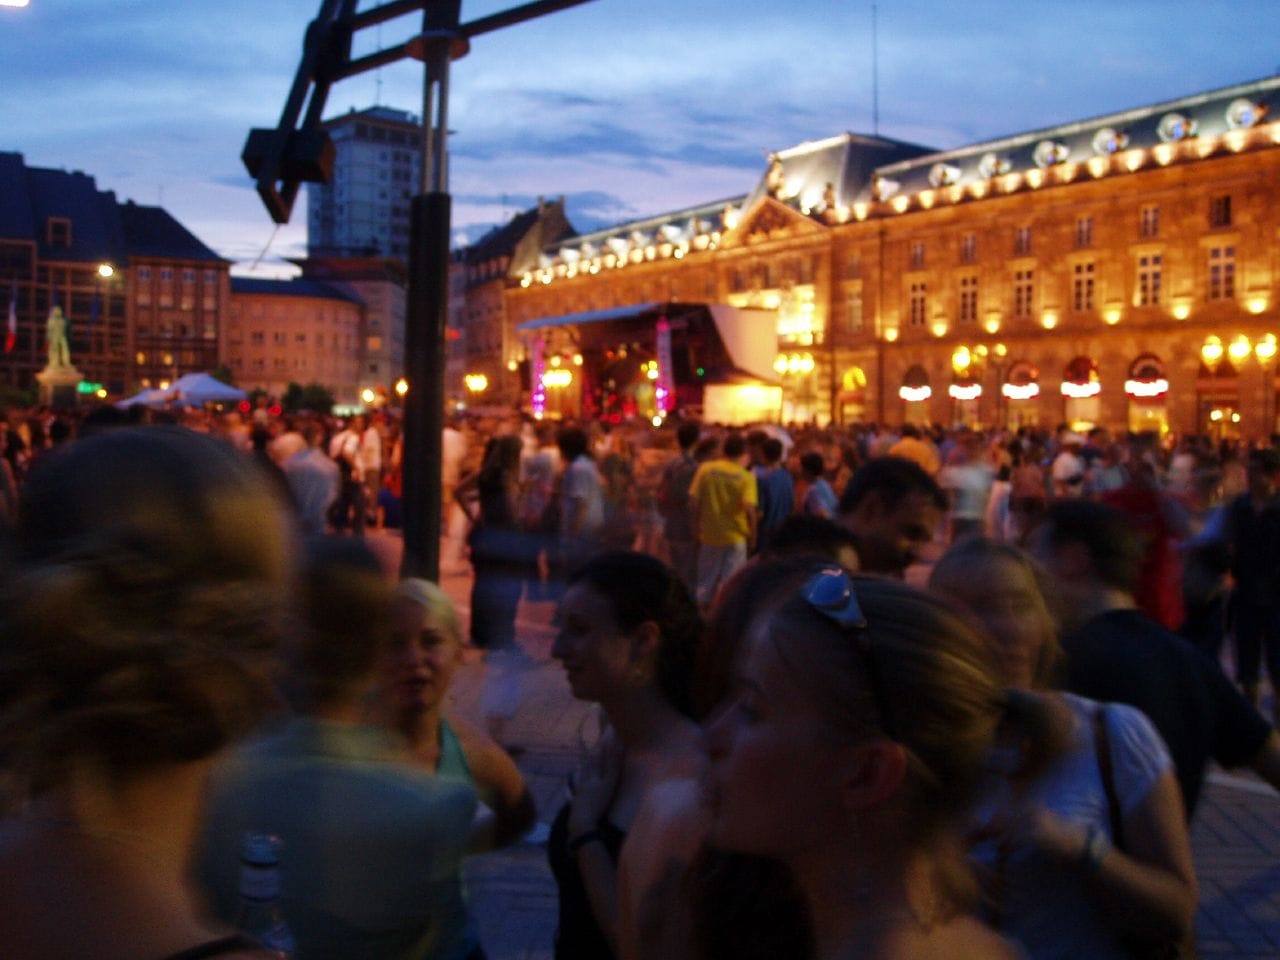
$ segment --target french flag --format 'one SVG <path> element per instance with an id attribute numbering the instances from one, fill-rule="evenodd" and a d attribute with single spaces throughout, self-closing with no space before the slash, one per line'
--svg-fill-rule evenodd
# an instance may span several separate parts
<path id="1" fill-rule="evenodd" d="M 7 329 L 5 339 L 5 353 L 11 353 L 16 344 L 17 324 L 16 302 L 17 298 L 16 283 L 11 288 L 7 319 Z"/>

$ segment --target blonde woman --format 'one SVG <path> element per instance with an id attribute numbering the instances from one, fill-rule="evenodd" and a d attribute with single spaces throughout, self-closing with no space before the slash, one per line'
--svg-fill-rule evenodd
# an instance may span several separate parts
<path id="1" fill-rule="evenodd" d="M 1068 693 L 1048 693 L 1058 654 L 1055 628 L 1042 593 L 1037 569 L 1022 550 L 988 540 L 975 539 L 953 546 L 933 569 L 930 585 L 970 609 L 987 628 L 992 655 L 1005 681 L 1013 689 L 1041 696 L 1058 705 L 1067 748 L 1053 764 L 1032 780 L 1008 774 L 1020 750 L 1018 738 L 1005 737 L 990 763 L 988 781 L 974 815 L 976 834 L 973 856 L 984 869 L 992 920 L 1023 944 L 1033 960 L 1129 957 L 1134 943 L 1174 944 L 1189 937 L 1196 903 L 1196 884 L 1182 802 L 1169 753 L 1152 724 L 1142 712 L 1122 704 L 1104 704 Z"/>
<path id="2" fill-rule="evenodd" d="M 255 468 L 229 445 L 179 428 L 154 428 L 103 433 L 71 444 L 41 460 L 24 489 L 14 541 L 15 565 L 4 573 L 0 604 L 0 756 L 21 781 L 26 807 L 0 824 L 0 943 L 8 960 L 68 957 L 108 960 L 142 957 L 266 957 L 252 943 L 207 919 L 187 879 L 206 779 L 218 753 L 254 727 L 275 702 L 269 680 L 283 623 L 293 557 L 285 513 Z"/>
<path id="3" fill-rule="evenodd" d="M 976 893 L 964 861 L 961 832 L 987 754 L 1008 706 L 999 679 L 988 669 L 982 641 L 963 619 L 933 597 L 888 580 L 853 578 L 836 566 L 778 577 L 771 602 L 749 623 L 733 695 L 705 733 L 708 762 L 702 793 L 710 815 L 711 846 L 775 860 L 787 869 L 806 907 L 813 953 L 819 960 L 854 958 L 1013 958 L 1015 949 L 970 916 Z"/>

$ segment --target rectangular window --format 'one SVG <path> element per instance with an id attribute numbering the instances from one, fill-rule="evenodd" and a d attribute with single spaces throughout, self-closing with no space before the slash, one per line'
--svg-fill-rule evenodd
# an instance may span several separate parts
<path id="1" fill-rule="evenodd" d="M 1162 270 L 1162 255 L 1158 254 L 1142 255 L 1138 259 L 1137 293 L 1136 302 L 1138 306 L 1153 306 L 1161 304 Z"/>
<path id="2" fill-rule="evenodd" d="M 849 280 L 860 279 L 862 272 L 862 265 L 860 256 L 851 256 L 845 261 L 844 278 Z"/>
<path id="3" fill-rule="evenodd" d="M 960 278 L 959 307 L 959 322 L 964 323 L 976 323 L 978 311 L 978 279 L 975 275 Z"/>
<path id="4" fill-rule="evenodd" d="M 1033 311 L 1033 284 L 1034 280 L 1033 271 L 1029 270 L 1016 271 L 1014 275 L 1014 316 L 1020 318 L 1027 318 L 1031 316 Z"/>
<path id="5" fill-rule="evenodd" d="M 925 245 L 921 242 L 916 242 L 911 245 L 910 250 L 910 268 L 914 270 L 919 270 L 924 268 L 925 260 Z"/>
<path id="6" fill-rule="evenodd" d="M 1075 245 L 1077 249 L 1083 249 L 1092 246 L 1093 217 L 1083 217 L 1076 220 Z"/>
<path id="7" fill-rule="evenodd" d="M 1014 256 L 1030 256 L 1032 251 L 1032 228 L 1028 226 L 1016 228 L 1014 242 Z"/>
<path id="8" fill-rule="evenodd" d="M 1215 228 L 1231 226 L 1232 220 L 1231 198 L 1229 194 L 1210 198 L 1209 217 L 1209 226 Z"/>
<path id="9" fill-rule="evenodd" d="M 280 331 L 275 331 L 273 334 L 273 343 L 277 345 L 287 345 L 288 340 L 287 333 Z"/>
<path id="10" fill-rule="evenodd" d="M 69 248 L 72 244 L 72 225 L 70 218 L 52 216 L 47 219 L 47 243 L 53 247 Z"/>
<path id="11" fill-rule="evenodd" d="M 1207 299 L 1212 301 L 1232 299 L 1235 295 L 1234 285 L 1235 259 L 1234 245 L 1209 248 Z"/>
<path id="12" fill-rule="evenodd" d="M 976 234 L 969 233 L 962 236 L 960 244 L 960 262 L 964 264 L 971 264 L 975 262 L 976 258 Z"/>
<path id="13" fill-rule="evenodd" d="M 301 344 L 305 344 L 307 340 L 307 334 L 304 332 L 295 332 L 295 342 Z"/>
<path id="14" fill-rule="evenodd" d="M 252 331 L 250 334 L 250 343 L 256 345 L 263 345 L 265 341 L 265 335 L 263 331 Z"/>
<path id="15" fill-rule="evenodd" d="M 1094 310 L 1094 262 L 1082 262 L 1075 265 L 1073 269 L 1073 290 L 1072 297 L 1073 309 L 1077 312 L 1086 312 Z"/>
<path id="16" fill-rule="evenodd" d="M 1158 205 L 1150 204 L 1142 207 L 1140 211 L 1140 238 L 1145 239 L 1155 239 L 1159 234 L 1160 211 Z"/>
<path id="17" fill-rule="evenodd" d="M 846 293 L 846 329 L 851 333 L 861 332 L 863 328 L 863 299 L 861 290 L 853 290 Z"/>
<path id="18" fill-rule="evenodd" d="M 913 326 L 924 326 L 927 316 L 927 285 L 923 282 L 915 282 L 910 285 L 909 312 L 909 323 Z"/>

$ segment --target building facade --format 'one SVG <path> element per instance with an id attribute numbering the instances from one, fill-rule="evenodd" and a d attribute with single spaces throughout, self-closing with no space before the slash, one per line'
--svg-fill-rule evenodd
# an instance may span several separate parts
<path id="1" fill-rule="evenodd" d="M 337 404 L 354 406 L 360 403 L 364 325 L 364 303 L 357 293 L 345 286 L 304 279 L 276 280 L 235 277 L 231 282 L 231 305 L 225 345 L 226 363 L 239 387 L 249 390 L 260 389 L 277 398 L 283 397 L 290 383 L 318 383 L 330 389 Z"/>
<path id="2" fill-rule="evenodd" d="M 302 279 L 338 285 L 341 289 L 355 294 L 363 304 L 363 325 L 361 331 L 358 381 L 356 395 L 362 397 L 367 389 L 381 402 L 397 402 L 396 384 L 402 378 L 404 366 L 407 278 L 406 262 L 396 257 L 312 257 L 294 262 L 302 269 Z"/>
<path id="3" fill-rule="evenodd" d="M 328 184 L 308 183 L 308 254 L 314 257 L 392 257 L 407 261 L 409 253 L 410 204 L 420 182 L 422 128 L 417 116 L 388 107 L 376 106 L 325 121 L 324 126 L 332 138 L 335 154 L 332 179 Z"/>
<path id="4" fill-rule="evenodd" d="M 519 277 L 540 265 L 543 249 L 575 235 L 565 213 L 563 196 L 548 203 L 540 197 L 537 206 L 520 213 L 473 244 L 454 252 L 450 267 L 450 367 L 453 374 L 449 380 L 451 399 L 466 404 L 511 406 L 519 403 L 527 391 L 528 361 L 508 313 L 507 289 L 510 277 Z"/>
<path id="5" fill-rule="evenodd" d="M 755 188 L 744 197 L 633 223 L 545 248 L 538 267 L 507 279 L 507 315 L 513 327 L 562 316 L 669 299 L 775 311 L 781 420 L 1028 424 L 1256 434 L 1275 430 L 1277 286 L 1280 281 L 1280 77 L 943 152 L 850 133 L 775 153 Z M 520 349 L 535 350 L 546 337 L 544 322 Z"/>
<path id="6" fill-rule="evenodd" d="M 85 376 L 85 385 L 118 396 L 169 381 L 186 372 L 210 370 L 217 365 L 221 332 L 229 305 L 228 264 L 161 208 L 118 202 L 112 192 L 99 191 L 91 175 L 27 166 L 20 153 L 0 153 L 0 302 L 12 307 L 16 330 L 12 349 L 0 355 L 0 382 L 15 390 L 30 390 L 36 373 L 46 365 L 45 323 L 52 306 L 60 306 L 66 320 L 72 362 Z"/>

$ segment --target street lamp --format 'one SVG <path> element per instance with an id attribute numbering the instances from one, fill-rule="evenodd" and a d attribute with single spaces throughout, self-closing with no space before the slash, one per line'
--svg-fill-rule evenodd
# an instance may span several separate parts
<path id="1" fill-rule="evenodd" d="M 1221 339 L 1215 335 L 1209 335 L 1200 349 L 1202 360 L 1211 373 L 1216 376 L 1217 370 L 1225 351 Z"/>

